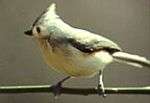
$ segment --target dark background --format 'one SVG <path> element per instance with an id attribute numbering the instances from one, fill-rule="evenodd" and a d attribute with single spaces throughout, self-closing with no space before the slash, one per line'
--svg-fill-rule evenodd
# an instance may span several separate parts
<path id="1" fill-rule="evenodd" d="M 126 51 L 133 53 L 142 55 L 150 58 L 150 0 L 52 0 L 0 0 L 0 86 L 17 85 L 27 85 L 32 84 L 36 85 L 41 84 L 51 84 L 55 83 L 65 77 L 64 75 L 56 73 L 56 72 L 48 68 L 48 67 L 43 60 L 38 47 L 35 41 L 28 37 L 23 34 L 24 30 L 27 30 L 36 18 L 47 6 L 53 2 L 56 2 L 57 6 L 57 11 L 60 16 L 64 19 L 64 21 L 74 26 L 89 30 L 96 33 L 101 34 L 107 37 L 116 42 Z M 126 65 L 122 64 L 113 63 L 106 68 L 104 72 L 104 80 L 105 86 L 146 86 L 150 84 L 150 69 L 146 68 L 140 69 Z M 107 95 L 107 99 L 97 95 L 89 96 L 61 95 L 58 100 L 58 103 L 118 103 L 122 102 L 123 103 L 150 103 L 150 95 Z M 29 94 L 0 94 L 0 103 L 50 103 L 54 101 L 54 97 L 51 93 L 47 94 L 43 93 L 33 94 L 27 93 Z M 85 87 L 96 86 L 97 82 L 97 77 L 87 79 L 73 79 L 69 80 L 64 84 L 68 86 Z"/>

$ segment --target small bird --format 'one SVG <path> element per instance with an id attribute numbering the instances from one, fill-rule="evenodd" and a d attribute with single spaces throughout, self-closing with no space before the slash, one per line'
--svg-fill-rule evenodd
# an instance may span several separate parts
<path id="1" fill-rule="evenodd" d="M 115 61 L 115 62 L 119 62 L 127 64 L 141 68 L 145 66 L 150 67 L 150 61 L 144 57 L 127 53 L 122 50 L 117 44 L 110 40 L 100 35 L 81 29 L 75 28 L 69 25 L 62 20 L 57 14 L 55 8 L 56 10 L 56 4 L 52 3 L 35 21 L 33 24 L 31 29 L 27 31 L 25 31 L 25 34 L 34 37 L 37 41 L 38 43 L 44 58 L 48 66 L 61 73 L 63 73 L 69 76 L 58 83 L 60 84 L 66 80 L 70 77 L 92 77 L 96 75 L 97 74 L 99 75 L 98 86 L 98 91 L 99 89 L 104 96 L 105 94 L 105 90 L 103 82 L 103 70 L 105 66 Z"/>

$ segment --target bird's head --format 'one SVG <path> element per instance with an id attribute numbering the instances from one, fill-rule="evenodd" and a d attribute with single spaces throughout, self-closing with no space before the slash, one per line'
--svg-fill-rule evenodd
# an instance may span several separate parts
<path id="1" fill-rule="evenodd" d="M 35 21 L 32 26 L 31 29 L 24 32 L 26 35 L 31 36 L 38 38 L 46 38 L 50 36 L 50 31 L 52 28 L 51 26 L 59 16 L 57 15 L 55 9 L 56 9 L 56 5 L 57 4 L 53 3 L 47 8 L 47 10 L 42 13 Z"/>

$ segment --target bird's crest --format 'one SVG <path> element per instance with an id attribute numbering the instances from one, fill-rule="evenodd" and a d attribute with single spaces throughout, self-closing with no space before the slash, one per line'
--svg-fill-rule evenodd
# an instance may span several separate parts
<path id="1" fill-rule="evenodd" d="M 42 22 L 44 20 L 51 20 L 49 19 L 59 17 L 56 13 L 56 5 L 57 4 L 53 3 L 42 13 L 41 14 L 41 15 L 37 17 L 37 18 L 33 24 L 33 26 L 35 26 L 37 22 Z"/>
<path id="2" fill-rule="evenodd" d="M 47 10 L 44 15 L 45 17 L 45 19 L 53 18 L 54 17 L 58 17 L 58 15 L 56 13 L 56 5 L 57 4 L 53 3 L 47 8 Z"/>
<path id="3" fill-rule="evenodd" d="M 53 13 L 51 12 L 55 13 L 56 11 L 56 5 L 57 4 L 53 3 L 47 8 L 48 12 L 50 12 Z"/>

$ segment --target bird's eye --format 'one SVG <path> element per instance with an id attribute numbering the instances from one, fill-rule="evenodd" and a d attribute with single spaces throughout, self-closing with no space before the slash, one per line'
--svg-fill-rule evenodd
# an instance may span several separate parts
<path id="1" fill-rule="evenodd" d="M 36 27 L 37 34 L 38 33 L 42 32 L 41 31 L 40 27 Z"/>

